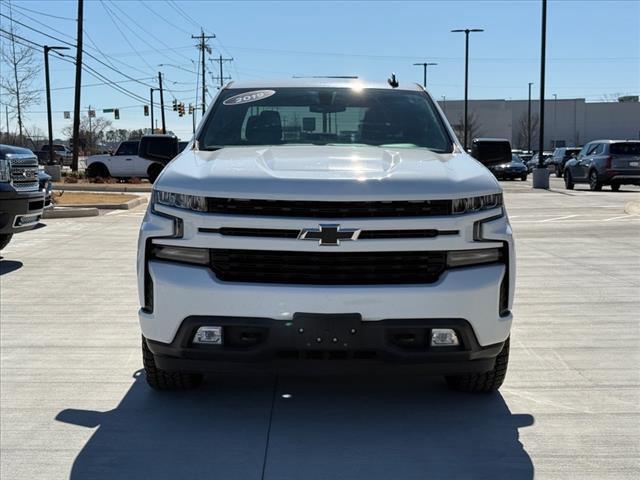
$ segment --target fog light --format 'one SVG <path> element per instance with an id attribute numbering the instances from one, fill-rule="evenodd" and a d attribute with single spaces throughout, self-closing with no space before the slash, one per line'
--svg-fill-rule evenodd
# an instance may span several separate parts
<path id="1" fill-rule="evenodd" d="M 432 329 L 431 334 L 431 346 L 458 346 L 459 342 L 458 338 L 454 330 L 450 329 Z"/>
<path id="2" fill-rule="evenodd" d="M 222 327 L 218 326 L 202 326 L 204 327 L 199 327 L 193 339 L 193 343 L 202 344 L 218 345 L 222 345 L 223 341 L 222 332 Z"/>

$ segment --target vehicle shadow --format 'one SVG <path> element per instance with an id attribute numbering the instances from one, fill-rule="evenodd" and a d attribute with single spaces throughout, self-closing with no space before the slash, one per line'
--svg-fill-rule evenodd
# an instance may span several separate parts
<path id="1" fill-rule="evenodd" d="M 23 264 L 21 261 L 6 260 L 0 257 L 0 276 L 7 274 L 22 268 Z"/>
<path id="2" fill-rule="evenodd" d="M 519 440 L 518 428 L 533 425 L 533 416 L 526 414 L 511 414 L 501 395 L 468 395 L 449 392 L 438 379 L 351 377 L 278 377 L 273 376 L 219 377 L 209 380 L 205 388 L 191 392 L 154 392 L 149 389 L 142 373 L 136 371 L 135 382 L 117 407 L 111 411 L 101 412 L 65 409 L 56 416 L 59 421 L 91 428 L 98 427 L 76 458 L 71 473 L 70 479 L 152 478 L 157 479 L 193 478 L 248 479 L 397 479 L 452 478 L 533 479 L 532 461 Z"/>

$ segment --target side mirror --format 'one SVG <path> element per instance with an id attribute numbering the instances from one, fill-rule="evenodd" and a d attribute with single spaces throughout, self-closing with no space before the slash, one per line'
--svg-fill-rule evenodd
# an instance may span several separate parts
<path id="1" fill-rule="evenodd" d="M 511 162 L 512 157 L 510 141 L 503 139 L 488 139 L 478 138 L 473 140 L 472 144 L 471 155 L 487 167 Z"/>
<path id="2" fill-rule="evenodd" d="M 148 135 L 142 137 L 140 140 L 138 156 L 145 159 L 165 164 L 169 163 L 178 154 L 179 148 L 177 137 L 169 135 Z"/>

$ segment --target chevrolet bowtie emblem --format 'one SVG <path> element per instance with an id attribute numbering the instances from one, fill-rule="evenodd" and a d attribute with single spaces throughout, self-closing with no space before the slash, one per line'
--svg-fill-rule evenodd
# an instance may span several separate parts
<path id="1" fill-rule="evenodd" d="M 321 224 L 317 229 L 303 229 L 300 233 L 298 238 L 302 240 L 317 240 L 320 246 L 339 246 L 341 240 L 357 240 L 360 234 L 360 229 L 341 229 L 340 225 L 334 224 L 329 225 L 325 224 Z"/>

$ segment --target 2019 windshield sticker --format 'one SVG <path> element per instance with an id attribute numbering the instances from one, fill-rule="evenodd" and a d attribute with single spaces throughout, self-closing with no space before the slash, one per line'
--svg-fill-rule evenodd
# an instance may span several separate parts
<path id="1" fill-rule="evenodd" d="M 245 92 L 231 97 L 223 101 L 223 104 L 232 106 L 235 105 L 239 105 L 253 102 L 268 98 L 277 92 L 273 90 L 258 90 L 256 91 Z"/>

